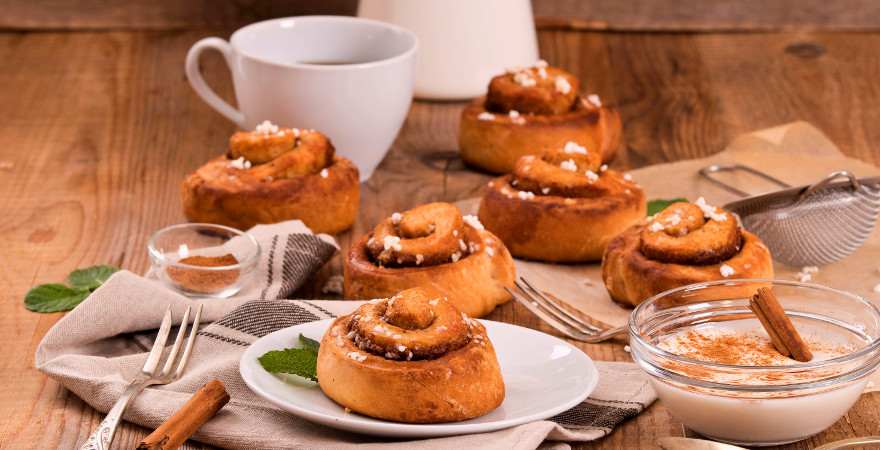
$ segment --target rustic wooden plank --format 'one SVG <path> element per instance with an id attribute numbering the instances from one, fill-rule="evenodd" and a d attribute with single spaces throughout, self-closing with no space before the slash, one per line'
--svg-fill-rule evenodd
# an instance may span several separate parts
<path id="1" fill-rule="evenodd" d="M 880 4 L 871 0 L 780 0 L 769 2 L 762 0 L 708 0 L 696 2 L 683 2 L 675 0 L 532 0 L 537 27 L 546 29 L 640 31 L 697 31 L 701 32 L 737 30 L 792 30 L 877 30 L 880 26 Z M 82 0 L 75 2 L 59 0 L 7 0 L 4 4 L 4 13 L 0 18 L 0 29 L 81 30 L 161 30 L 207 28 L 233 28 L 257 21 L 278 17 L 311 14 L 333 14 L 352 15 L 356 13 L 357 0 L 253 0 L 245 2 L 230 0 L 131 0 Z"/>
<path id="2" fill-rule="evenodd" d="M 33 351 L 41 336 L 61 316 L 28 313 L 20 304 L 25 291 L 33 283 L 62 280 L 72 268 L 107 261 L 139 272 L 146 268 L 145 242 L 151 230 L 182 220 L 176 190 L 184 173 L 222 149 L 232 126 L 194 99 L 182 74 L 182 56 L 198 34 L 158 33 L 143 35 L 109 33 L 83 34 L 7 34 L 0 36 L 0 52 L 4 61 L 0 69 L 0 109 L 7 119 L 0 126 L 0 159 L 7 168 L 0 177 L 0 209 L 6 219 L 0 229 L 4 258 L 0 275 L 9 297 L 3 303 L 0 324 L 10 340 L 2 362 L 4 401 L 0 403 L 0 441 L 35 448 L 69 448 L 98 424 L 101 416 L 32 368 Z M 143 433 L 128 425 L 121 434 L 119 442 L 131 449 Z M 212 69 L 220 69 L 219 58 L 207 58 L 205 64 Z M 219 82 L 221 88 L 228 91 L 230 86 Z"/>
<path id="3" fill-rule="evenodd" d="M 0 210 L 6 219 L 0 226 L 0 244 L 5 249 L 0 277 L 7 290 L 0 308 L 0 333 L 7 347 L 0 360 L 0 446 L 20 448 L 69 448 L 88 434 L 103 416 L 31 367 L 36 343 L 60 315 L 37 315 L 23 309 L 20 298 L 33 283 L 61 280 L 72 268 L 108 261 L 139 272 L 148 266 L 144 246 L 150 231 L 183 220 L 178 204 L 178 184 L 185 174 L 224 148 L 232 126 L 193 95 L 181 72 L 183 56 L 191 43 L 207 34 L 229 35 L 225 32 L 0 33 L 0 113 L 6 120 L 0 123 Z M 847 154 L 880 164 L 880 155 L 871 145 L 876 139 L 878 89 L 871 82 L 879 66 L 875 52 L 880 36 L 872 34 L 635 34 L 546 31 L 540 34 L 542 55 L 581 76 L 588 90 L 619 107 L 625 120 L 624 151 L 614 165 L 624 169 L 716 153 L 736 134 L 804 118 L 820 126 Z M 416 103 L 392 151 L 363 189 L 361 216 L 353 232 L 339 237 L 343 247 L 391 212 L 436 200 L 454 201 L 476 195 L 489 176 L 466 169 L 455 156 L 459 103 Z M 603 440 L 580 448 L 653 447 L 656 437 L 683 434 L 681 426 L 660 403 Z M 880 433 L 880 396 L 865 395 L 847 417 L 815 439 L 787 448 L 806 448 L 840 437 Z M 522 307 L 508 303 L 489 318 L 554 332 Z M 229 78 L 218 55 L 207 55 L 202 63 L 209 82 L 228 98 L 232 95 Z M 629 360 L 621 340 L 608 344 L 580 346 L 599 360 Z M 341 257 L 336 257 L 302 293 L 310 297 L 319 295 L 323 279 L 341 271 Z M 131 448 L 146 432 L 139 427 L 124 425 L 115 448 Z"/>
<path id="4" fill-rule="evenodd" d="M 217 28 L 233 29 L 250 23 L 273 18 L 303 15 L 324 15 L 328 14 L 355 15 L 358 0 L 300 0 L 296 1 L 254 0 L 244 2 L 231 0 L 190 0 L 186 1 L 168 0 L 82 0 L 75 2 L 60 0 L 7 0 L 4 4 L 4 14 L 0 16 L 0 29 L 19 30 L 186 30 L 202 28 Z"/>
<path id="5" fill-rule="evenodd" d="M 732 0 L 708 0 L 692 2 L 685 2 L 674 0 L 541 0 L 532 2 L 537 25 L 545 29 L 560 28 L 572 30 L 585 30 L 702 32 L 737 31 L 858 30 L 876 30 L 879 24 L 877 20 L 880 5 L 870 0 L 840 0 L 832 2 L 817 0 L 795 1 Z"/>
<path id="6" fill-rule="evenodd" d="M 720 119 L 729 130 L 728 136 L 794 120 L 805 120 L 817 126 L 848 155 L 876 164 L 880 163 L 880 154 L 876 147 L 880 132 L 873 124 L 880 118 L 880 113 L 871 103 L 877 94 L 877 86 L 870 81 L 880 61 L 878 54 L 862 51 L 860 43 L 876 40 L 876 35 L 849 35 L 796 33 L 773 40 L 761 39 L 760 35 L 729 35 L 727 40 L 715 34 L 699 40 L 699 53 L 707 72 L 711 74 L 713 99 L 719 111 Z M 733 55 L 753 46 L 764 46 L 758 59 L 746 59 Z"/>

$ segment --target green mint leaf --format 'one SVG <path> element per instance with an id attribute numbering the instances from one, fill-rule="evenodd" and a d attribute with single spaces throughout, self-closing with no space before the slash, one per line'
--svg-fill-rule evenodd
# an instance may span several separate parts
<path id="1" fill-rule="evenodd" d="M 320 345 L 319 341 L 312 339 L 307 337 L 300 333 L 299 337 L 299 341 L 302 345 L 304 349 L 312 350 L 316 353 L 318 352 Z"/>
<path id="2" fill-rule="evenodd" d="M 685 202 L 689 201 L 685 198 L 674 198 L 672 199 L 658 199 L 650 200 L 647 204 L 647 216 L 652 216 L 660 212 L 665 209 L 672 204 L 678 202 Z"/>
<path id="3" fill-rule="evenodd" d="M 281 373 L 297 375 L 318 382 L 316 371 L 317 359 L 317 353 L 311 349 L 301 348 L 289 348 L 282 350 L 270 351 L 259 357 L 258 360 L 264 369 L 271 373 Z"/>
<path id="4" fill-rule="evenodd" d="M 93 291 L 103 284 L 112 274 L 120 269 L 107 265 L 97 265 L 90 267 L 76 270 L 70 273 L 67 279 L 68 284 L 75 288 L 81 288 Z"/>
<path id="5" fill-rule="evenodd" d="M 30 311 L 46 313 L 53 312 L 68 311 L 72 309 L 84 300 L 91 293 L 88 289 L 76 287 L 72 288 L 62 284 L 53 283 L 35 286 L 29 290 L 25 297 L 25 306 Z"/>

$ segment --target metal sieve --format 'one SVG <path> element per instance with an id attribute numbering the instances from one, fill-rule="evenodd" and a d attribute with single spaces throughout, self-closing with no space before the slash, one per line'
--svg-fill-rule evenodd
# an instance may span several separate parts
<path id="1" fill-rule="evenodd" d="M 776 260 L 792 266 L 807 266 L 828 264 L 849 255 L 862 245 L 873 230 L 880 210 L 880 177 L 858 178 L 846 171 L 838 171 L 813 184 L 797 187 L 793 187 L 771 176 L 750 167 L 739 164 L 706 166 L 699 171 L 700 175 L 717 185 L 743 198 L 727 204 L 723 208 L 736 214 L 744 228 L 758 235 L 768 247 Z M 784 189 L 766 194 L 751 196 L 747 193 L 723 182 L 714 176 L 717 172 L 738 172 L 746 172 L 778 185 Z"/>

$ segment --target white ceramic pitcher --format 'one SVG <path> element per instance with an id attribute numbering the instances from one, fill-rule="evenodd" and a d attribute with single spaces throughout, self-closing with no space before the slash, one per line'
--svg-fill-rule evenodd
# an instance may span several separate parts
<path id="1" fill-rule="evenodd" d="M 396 24 L 413 32 L 419 37 L 420 47 L 416 68 L 415 96 L 426 99 L 464 99 L 484 94 L 489 80 L 509 67 L 532 65 L 538 58 L 537 40 L 530 0 L 360 0 L 359 16 Z"/>

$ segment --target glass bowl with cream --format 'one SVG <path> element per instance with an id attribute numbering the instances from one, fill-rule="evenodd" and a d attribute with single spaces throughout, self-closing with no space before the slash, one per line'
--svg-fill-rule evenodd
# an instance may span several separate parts
<path id="1" fill-rule="evenodd" d="M 748 280 L 742 279 L 693 284 L 661 293 L 640 304 L 632 313 L 629 323 L 630 344 L 633 358 L 647 373 L 660 399 L 673 415 L 692 430 L 712 439 L 748 446 L 774 445 L 801 440 L 825 430 L 842 417 L 857 400 L 880 362 L 880 309 L 859 296 L 819 285 L 777 280 Z M 749 297 L 760 287 L 771 287 L 786 313 L 812 351 L 814 357 L 808 362 L 800 362 L 784 357 L 776 351 L 760 322 L 749 308 Z"/>

